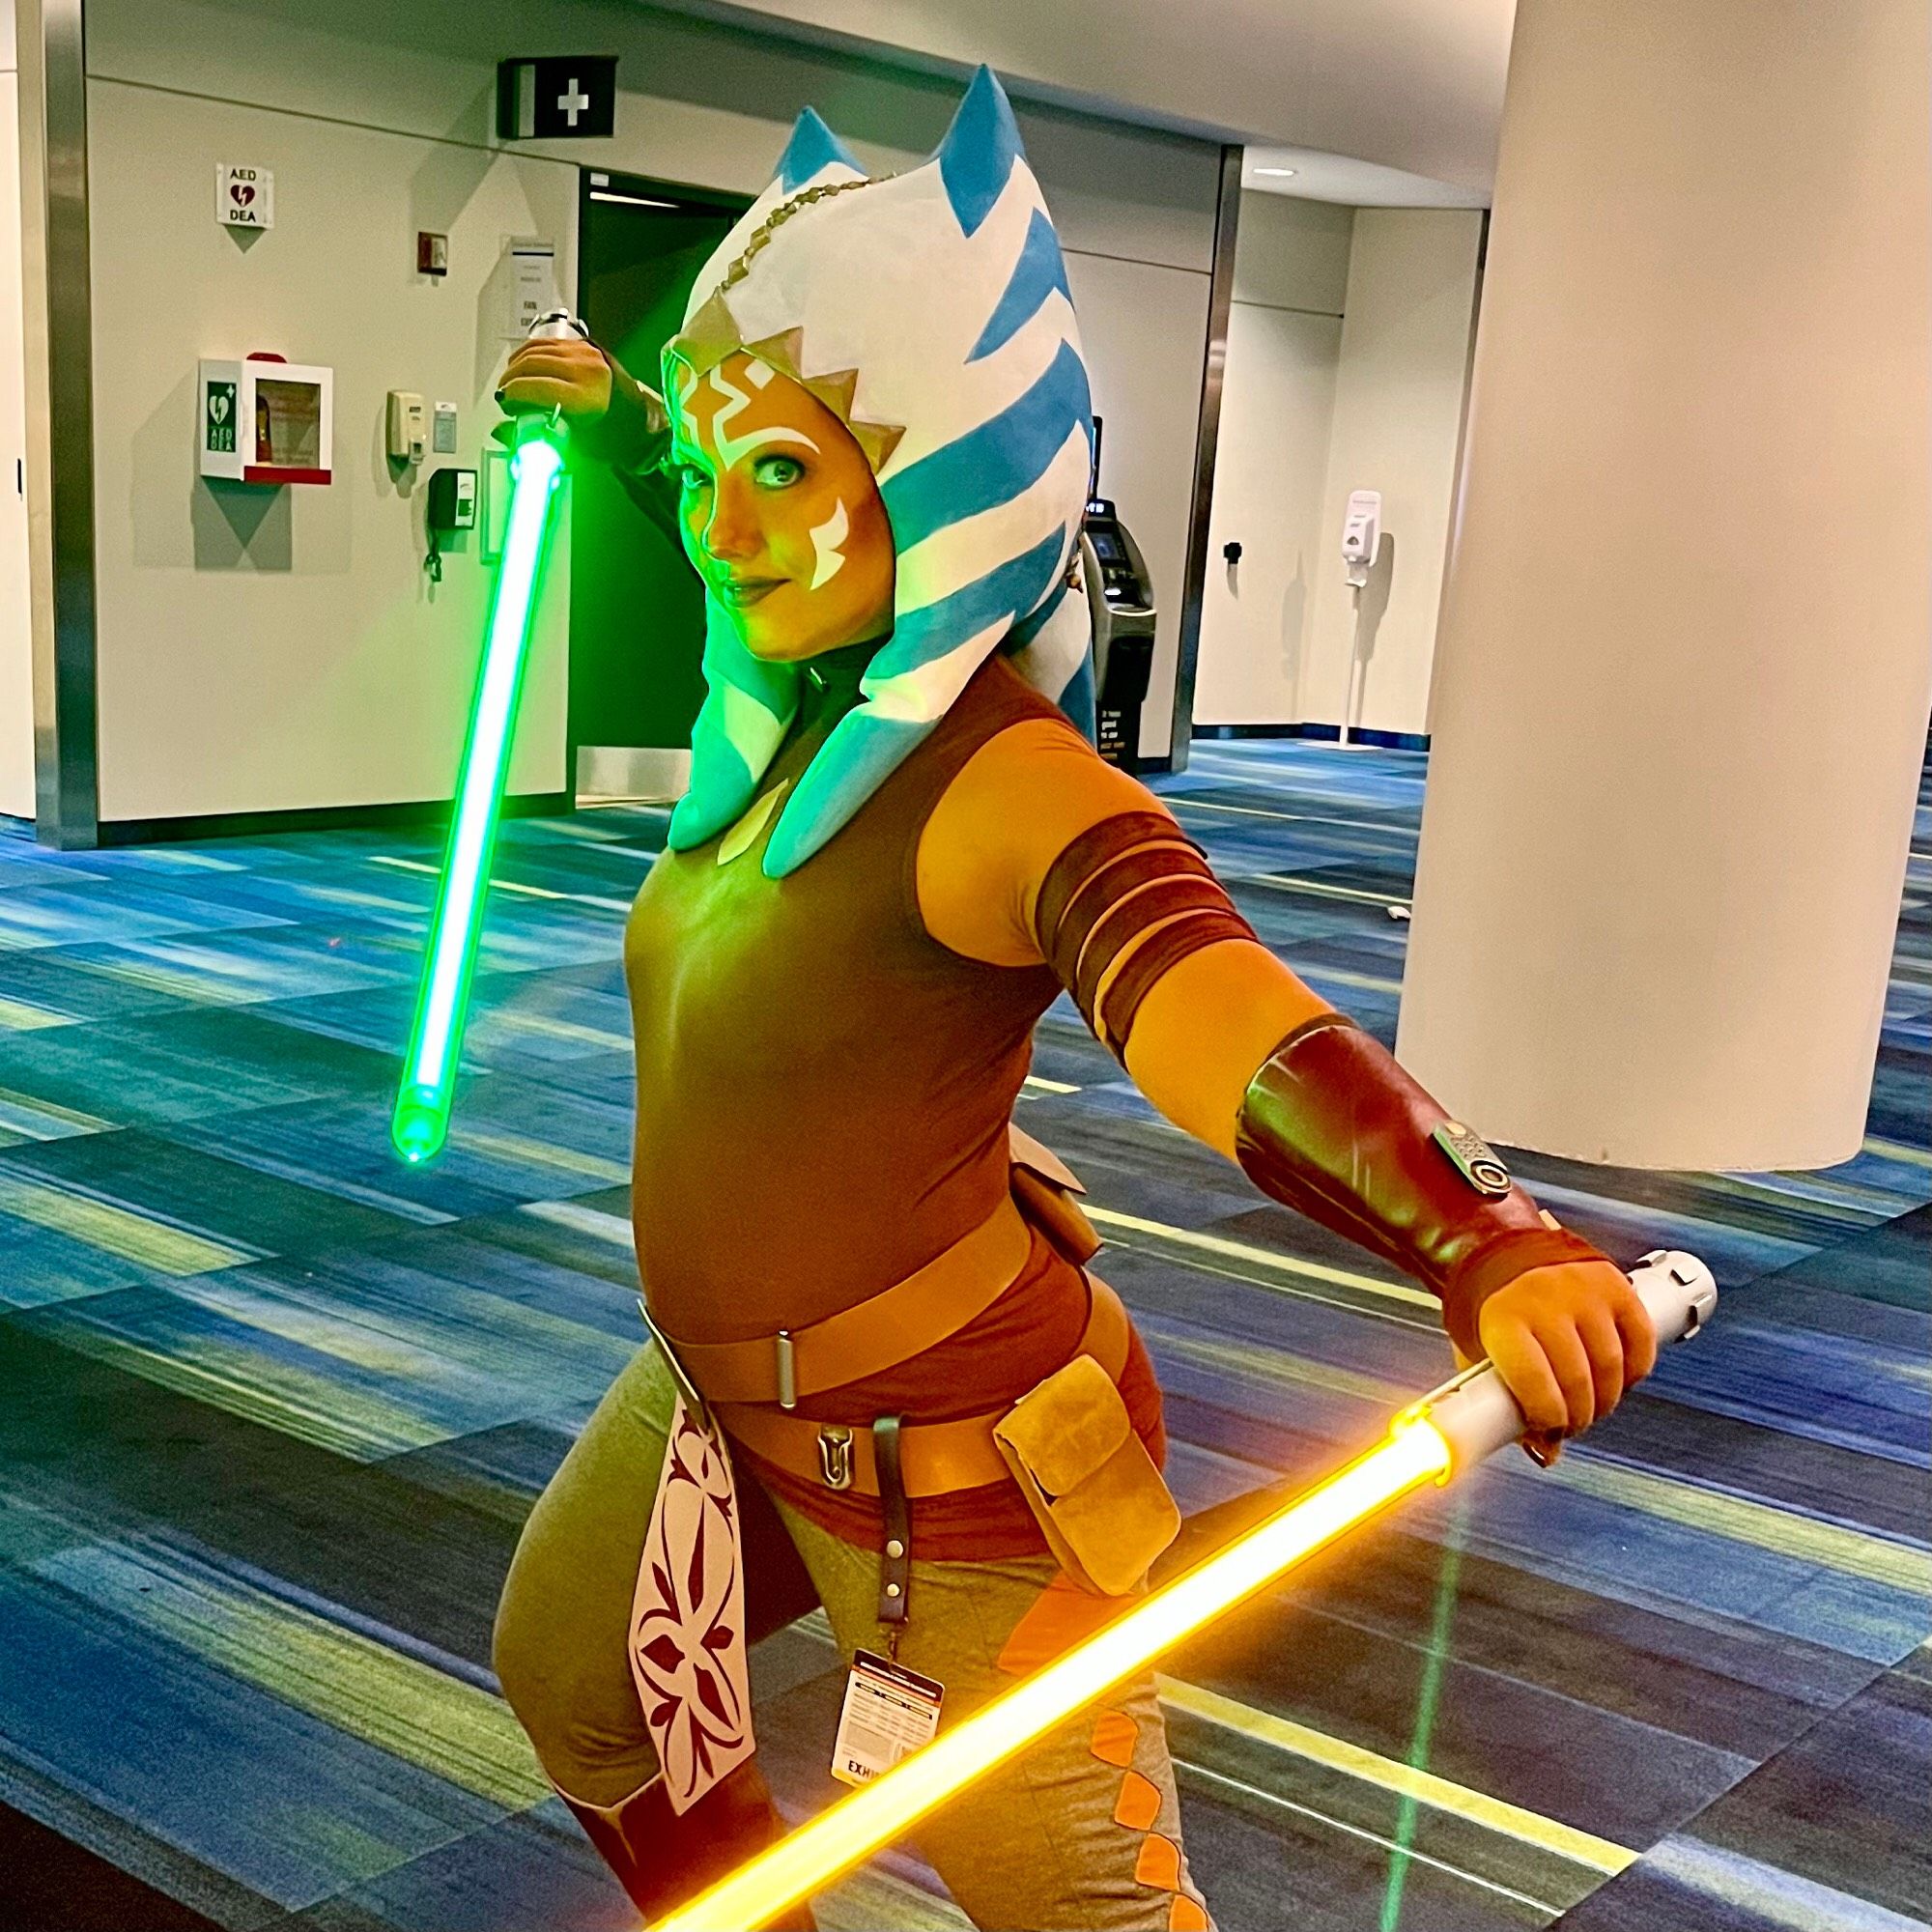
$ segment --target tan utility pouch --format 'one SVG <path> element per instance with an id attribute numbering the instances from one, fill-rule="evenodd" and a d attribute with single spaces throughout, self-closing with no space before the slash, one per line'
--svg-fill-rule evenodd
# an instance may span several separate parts
<path id="1" fill-rule="evenodd" d="M 1138 1588 L 1152 1563 L 1172 1542 L 1179 1527 L 1179 1512 L 1132 1423 L 1119 1389 L 1097 1361 L 1083 1353 L 1038 1384 L 994 1427 L 994 1439 L 1065 1571 L 1080 1586 L 1102 1596 L 1125 1596 Z"/>

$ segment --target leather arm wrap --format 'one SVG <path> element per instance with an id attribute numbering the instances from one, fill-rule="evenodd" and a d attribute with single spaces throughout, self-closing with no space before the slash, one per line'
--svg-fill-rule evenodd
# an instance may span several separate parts
<path id="1" fill-rule="evenodd" d="M 1534 1266 L 1605 1259 L 1588 1241 L 1546 1222 L 1529 1194 L 1512 1180 L 1503 1194 L 1484 1194 L 1432 1136 L 1450 1118 L 1375 1039 L 1343 1014 L 1327 1013 L 1306 1022 L 1284 1040 L 1247 1088 L 1237 1125 L 1236 1148 L 1241 1165 L 1261 1190 L 1417 1277 L 1441 1297 L 1447 1332 L 1466 1355 L 1483 1355 L 1476 1318 L 1487 1295 Z"/>
<path id="2" fill-rule="evenodd" d="M 573 433 L 576 443 L 594 459 L 623 473 L 638 473 L 654 468 L 669 442 L 669 420 L 663 401 L 656 393 L 635 380 L 601 345 L 597 345 L 611 373 L 611 398 L 604 416 L 576 426 Z"/>
<path id="3" fill-rule="evenodd" d="M 1224 938 L 1255 936 L 1193 843 L 1165 812 L 1133 810 L 1105 818 L 1071 841 L 1050 868 L 1036 896 L 1035 932 L 1043 956 L 1068 989 L 1096 1036 L 1122 1062 L 1133 1017 L 1156 980 L 1186 954 Z M 1120 970 L 1101 997 L 1102 983 L 1118 963 Z"/>

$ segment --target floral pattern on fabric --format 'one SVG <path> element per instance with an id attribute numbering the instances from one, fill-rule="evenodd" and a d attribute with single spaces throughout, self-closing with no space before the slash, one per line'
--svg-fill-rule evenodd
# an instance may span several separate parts
<path id="1" fill-rule="evenodd" d="M 723 1441 L 695 1420 L 680 1396 L 674 1410 L 634 1596 L 628 1649 L 630 1663 L 673 1811 L 680 1815 L 754 1751 L 746 1648 L 741 1528 L 730 1464 Z"/>

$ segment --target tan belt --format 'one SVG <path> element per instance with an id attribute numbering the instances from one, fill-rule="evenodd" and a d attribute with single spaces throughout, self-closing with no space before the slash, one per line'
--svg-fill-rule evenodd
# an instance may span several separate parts
<path id="1" fill-rule="evenodd" d="M 1020 1275 L 1032 1248 L 1030 1228 L 1009 1193 L 988 1219 L 913 1274 L 866 1300 L 808 1326 L 742 1341 L 706 1344 L 664 1337 L 707 1402 L 724 1405 L 772 1402 L 790 1409 L 798 1400 L 881 1373 L 945 1341 L 989 1307 Z"/>
<path id="2" fill-rule="evenodd" d="M 871 1430 L 865 1426 L 823 1425 L 760 1405 L 730 1402 L 717 1405 L 718 1419 L 734 1441 L 789 1474 L 833 1490 L 873 1496 L 880 1494 Z M 905 1425 L 900 1432 L 901 1471 L 906 1495 L 917 1498 L 1010 1481 L 1010 1472 L 993 1438 L 993 1428 L 1012 1407 L 1009 1403 L 994 1410 L 944 1423 Z M 1088 1323 L 1074 1354 L 1091 1354 L 1118 1383 L 1127 1358 L 1130 1331 L 1127 1315 L 1113 1289 L 1090 1274 L 1091 1302 Z"/>

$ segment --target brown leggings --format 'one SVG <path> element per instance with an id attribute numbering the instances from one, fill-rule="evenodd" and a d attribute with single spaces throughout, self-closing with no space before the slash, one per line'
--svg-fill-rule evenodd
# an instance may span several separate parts
<path id="1" fill-rule="evenodd" d="M 496 1628 L 497 1673 L 548 1775 L 567 1797 L 589 1806 L 618 1806 L 658 1771 L 624 1650 L 633 1590 L 671 1411 L 673 1386 L 655 1349 L 645 1348 L 614 1382 L 531 1514 L 507 1578 Z M 984 1928 L 1095 1928 L 1095 1932 L 1203 1932 L 1210 1925 L 1180 1851 L 1178 1804 L 1161 1715 L 1151 1678 L 1117 1690 L 1103 1708 L 1071 1721 L 923 1824 L 919 1844 L 975 1925 Z M 1046 1556 L 912 1565 L 912 1616 L 898 1646 L 900 1661 L 947 1686 L 946 1721 L 954 1721 L 1046 1659 L 1090 1605 Z M 753 1640 L 822 1603 L 841 1651 L 886 1648 L 875 1615 L 879 1559 L 778 1506 L 743 1477 L 748 1619 Z"/>

